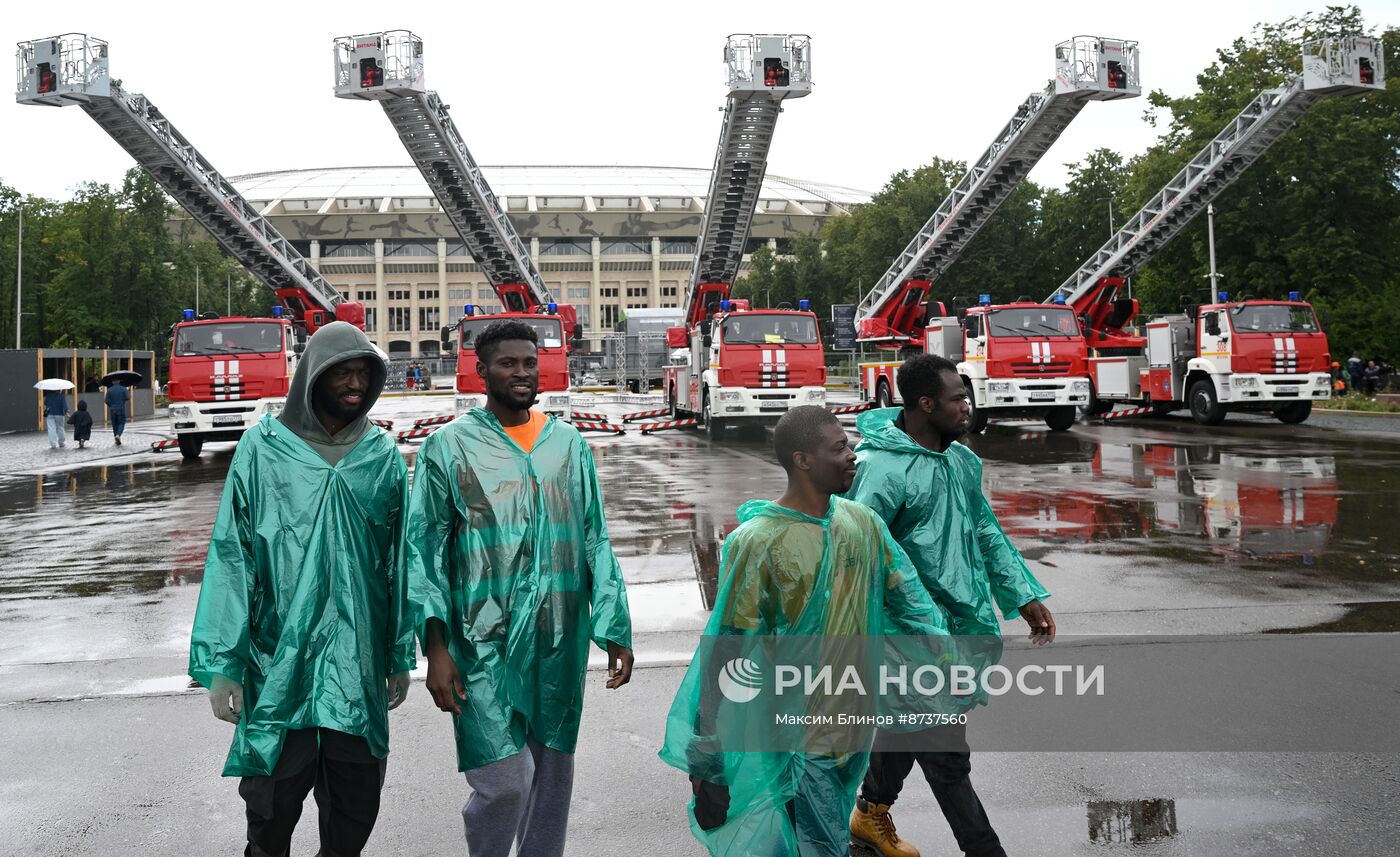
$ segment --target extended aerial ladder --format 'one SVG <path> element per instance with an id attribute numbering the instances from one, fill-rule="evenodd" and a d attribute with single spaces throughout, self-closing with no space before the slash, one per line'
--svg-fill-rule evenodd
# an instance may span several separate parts
<path id="1" fill-rule="evenodd" d="M 438 94 L 425 88 L 422 40 L 404 29 L 335 39 L 336 97 L 378 101 L 413 161 L 496 294 L 505 312 L 535 313 L 555 302 L 525 245 L 480 170 L 448 112 L 449 107 Z"/>
<path id="2" fill-rule="evenodd" d="M 686 327 L 693 328 L 708 315 L 713 314 L 728 297 L 739 270 L 766 171 L 768 155 L 783 100 L 805 96 L 812 90 L 810 40 L 806 35 L 730 35 L 723 54 L 728 68 L 729 93 L 684 304 L 687 308 Z"/>
<path id="3" fill-rule="evenodd" d="M 330 321 L 343 320 L 364 327 L 363 305 L 347 301 L 199 152 L 145 95 L 129 92 L 109 76 L 107 42 L 79 33 L 19 43 L 17 103 L 56 106 L 78 104 L 197 222 L 238 262 L 276 293 L 279 302 L 296 323 L 311 333 Z"/>
<path id="4" fill-rule="evenodd" d="M 1124 329 L 1138 312 L 1137 300 L 1120 296 L 1127 278 L 1147 263 L 1305 116 L 1325 95 L 1366 93 L 1385 89 L 1382 45 L 1378 39 L 1352 36 L 1313 41 L 1302 45 L 1302 76 L 1290 75 L 1282 86 L 1260 92 L 1221 132 L 1044 301 L 1069 305 L 1083 322 L 1093 394 L 1089 410 L 1100 414 L 1123 402 L 1161 413 L 1187 407 L 1196 421 L 1209 426 L 1221 422 L 1228 411 L 1269 411 L 1286 424 L 1306 420 L 1314 400 L 1330 398 L 1329 348 L 1311 306 L 1295 291 L 1286 300 L 1249 298 L 1233 301 L 1222 291 L 1208 304 L 1183 307 L 1184 312 L 1150 319 L 1144 337 Z M 1138 408 L 1110 415 L 1132 415 Z"/>
<path id="5" fill-rule="evenodd" d="M 521 238 L 466 145 L 440 95 L 425 88 L 423 41 L 405 29 L 337 38 L 334 42 L 335 95 L 345 99 L 378 101 L 414 163 L 500 301 L 503 312 L 477 315 L 472 304 L 465 305 L 461 322 L 444 330 L 444 342 L 455 332 L 458 338 L 455 406 L 459 413 L 486 404 L 484 383 L 477 373 L 473 338 L 494 321 L 513 318 L 533 326 L 539 338 L 539 405 L 547 412 L 570 418 L 569 343 L 577 337 L 577 317 L 574 307 L 556 303 Z"/>
<path id="6" fill-rule="evenodd" d="M 766 170 L 768 155 L 783 100 L 807 95 L 812 90 L 810 40 L 806 35 L 729 35 L 724 52 L 729 92 L 686 296 L 684 326 L 667 329 L 667 346 L 678 350 L 662 374 L 669 409 L 683 424 L 699 418 L 712 438 L 719 439 L 728 427 L 774 423 L 791 407 L 801 404 L 824 404 L 826 374 L 817 319 L 804 299 L 795 310 L 787 306 L 750 311 L 749 302 L 728 300 L 739 271 Z"/>
<path id="7" fill-rule="evenodd" d="M 1125 334 L 1122 329 L 1136 313 L 1136 302 L 1118 296 L 1126 280 L 1173 239 L 1297 123 L 1324 95 L 1357 93 L 1384 89 L 1383 56 L 1379 40 L 1357 36 L 1311 42 L 1303 45 L 1303 75 L 1291 75 L 1282 86 L 1261 91 L 1221 132 L 1044 301 L 1066 303 L 1087 319 L 1094 337 L 1089 344 L 1102 350 L 1142 345 L 1142 339 Z"/>
<path id="8" fill-rule="evenodd" d="M 1055 46 L 1056 74 L 1044 89 L 1028 96 L 999 134 L 859 304 L 855 317 L 859 340 L 889 350 L 921 347 L 931 281 L 948 269 L 1087 103 L 1140 96 L 1138 42 L 1079 35 Z"/>

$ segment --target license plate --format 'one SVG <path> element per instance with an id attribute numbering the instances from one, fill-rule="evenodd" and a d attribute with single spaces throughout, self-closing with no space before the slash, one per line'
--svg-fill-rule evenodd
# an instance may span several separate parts
<path id="1" fill-rule="evenodd" d="M 759 409 L 762 412 L 783 412 L 787 411 L 789 406 L 786 404 L 777 404 L 773 405 L 761 405 Z"/>
<path id="2" fill-rule="evenodd" d="M 214 415 L 211 422 L 215 425 L 243 425 L 243 418 L 239 415 Z"/>
<path id="3" fill-rule="evenodd" d="M 1055 393 L 1035 393 L 1029 395 L 1028 398 L 1031 401 L 1055 401 Z"/>
<path id="4" fill-rule="evenodd" d="M 1277 395 L 1297 395 L 1299 392 L 1299 388 L 1295 387 L 1279 387 L 1274 389 Z"/>

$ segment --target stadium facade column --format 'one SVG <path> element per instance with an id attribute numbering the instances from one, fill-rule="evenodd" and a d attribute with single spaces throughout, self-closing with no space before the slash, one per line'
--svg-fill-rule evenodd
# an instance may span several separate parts
<path id="1" fill-rule="evenodd" d="M 417 321 L 419 312 L 420 288 L 418 283 L 413 281 L 413 277 L 404 277 L 408 280 L 409 310 L 408 315 L 407 334 L 410 346 L 409 353 L 410 358 L 416 358 L 421 356 L 417 325 Z"/>
<path id="2" fill-rule="evenodd" d="M 447 280 L 447 240 L 440 237 L 437 241 L 438 266 L 437 270 L 438 292 L 438 325 L 439 331 L 432 332 L 434 338 L 438 338 L 440 334 L 440 328 L 449 324 Z M 439 357 L 445 356 L 440 345 L 439 350 Z"/>
<path id="3" fill-rule="evenodd" d="M 374 243 L 374 250 L 375 262 L 374 268 L 376 292 L 375 297 L 375 329 L 373 335 L 374 342 L 387 354 L 388 350 L 387 330 L 388 326 L 388 304 L 385 280 L 384 247 L 383 239 L 375 238 Z"/>
<path id="4" fill-rule="evenodd" d="M 591 318 L 590 330 L 594 333 L 593 348 L 600 351 L 603 346 L 602 336 L 606 333 L 603 329 L 602 320 L 601 269 L 601 240 L 596 236 L 591 239 L 591 280 L 590 284 L 591 304 L 590 312 Z"/>
<path id="5" fill-rule="evenodd" d="M 651 236 L 651 285 L 648 306 L 655 308 L 661 306 L 661 240 L 659 236 Z"/>

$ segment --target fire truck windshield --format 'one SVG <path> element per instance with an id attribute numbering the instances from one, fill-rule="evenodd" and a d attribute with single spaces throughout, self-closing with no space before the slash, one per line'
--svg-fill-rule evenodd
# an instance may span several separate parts
<path id="1" fill-rule="evenodd" d="M 283 325 L 278 323 L 240 322 L 217 324 L 198 324 L 179 327 L 176 336 L 173 354 L 177 357 L 255 353 L 275 353 L 283 350 Z"/>
<path id="2" fill-rule="evenodd" d="M 991 337 L 1077 337 L 1081 335 L 1073 310 L 1063 307 L 1045 306 L 1041 307 L 1021 307 L 993 310 L 988 313 L 988 327 Z"/>
<path id="3" fill-rule="evenodd" d="M 1313 312 L 1310 307 L 1282 304 L 1248 304 L 1237 307 L 1233 314 L 1232 325 L 1237 333 L 1311 333 L 1318 332 L 1319 328 Z"/>
<path id="4" fill-rule="evenodd" d="M 509 320 L 523 322 L 534 330 L 539 340 L 538 348 L 560 348 L 563 344 L 561 321 L 555 318 L 514 317 Z M 473 349 L 476 338 L 491 324 L 502 319 L 484 318 L 468 318 L 463 321 L 460 348 L 465 349 Z"/>
<path id="5" fill-rule="evenodd" d="M 815 344 L 819 342 L 817 327 L 814 318 L 805 315 L 791 314 L 766 314 L 744 312 L 731 315 L 724 319 L 722 327 L 722 339 L 725 344 Z"/>

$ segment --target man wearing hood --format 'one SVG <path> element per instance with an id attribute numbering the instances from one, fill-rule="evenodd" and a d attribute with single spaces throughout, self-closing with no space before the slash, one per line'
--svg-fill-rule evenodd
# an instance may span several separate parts
<path id="1" fill-rule="evenodd" d="M 536 332 L 522 321 L 497 321 L 476 339 L 477 371 L 485 381 L 487 401 L 428 437 L 417 457 L 408 530 L 411 588 L 428 663 L 427 687 L 440 710 L 452 713 L 458 764 L 473 792 L 462 811 L 470 857 L 507 857 L 514 842 L 522 856 L 553 857 L 563 854 L 590 641 L 608 654 L 608 689 L 628 683 L 632 671 L 631 624 L 622 576 L 608 537 L 600 489 L 591 451 L 576 428 L 533 409 L 539 378 Z"/>
<path id="2" fill-rule="evenodd" d="M 869 729 L 817 727 L 805 732 L 796 747 L 765 731 L 770 712 L 728 704 L 715 676 L 741 658 L 730 659 L 736 637 L 750 641 L 745 649 L 774 659 L 819 639 L 822 654 L 854 665 L 866 638 L 887 634 L 948 636 L 944 620 L 883 522 L 868 508 L 834 495 L 848 489 L 855 475 L 855 457 L 840 421 L 822 407 L 801 405 L 787 412 L 774 429 L 774 450 L 787 476 L 787 491 L 775 501 L 750 500 L 737 509 L 740 526 L 723 542 L 719 590 L 700 644 L 669 711 L 661 760 L 691 775 L 691 832 L 714 857 L 844 857 L 850 853 L 847 823 L 866 762 Z M 816 697 L 815 708 L 776 709 L 829 716 L 850 710 L 852 703 L 835 696 Z M 762 737 L 751 743 L 739 736 L 750 729 Z"/>
<path id="3" fill-rule="evenodd" d="M 1033 642 L 1052 641 L 1056 629 L 1050 612 L 1040 601 L 1049 596 L 1002 530 L 982 492 L 982 466 L 977 454 L 956 440 L 967 432 L 971 414 L 964 386 L 953 362 L 925 353 L 906 360 L 896 374 L 903 407 L 867 411 L 856 420 L 864 439 L 858 446 L 859 467 L 848 497 L 872 508 L 886 522 L 894 537 L 908 554 L 932 599 L 946 614 L 953 635 L 1000 635 L 998 611 L 1008 620 L 1018 615 L 1029 623 Z M 970 780 L 970 757 L 960 731 L 943 728 L 931 742 L 940 748 L 959 747 L 958 751 L 882 752 L 879 734 L 851 823 L 851 838 L 888 857 L 918 857 L 918 850 L 897 836 L 889 811 L 914 763 L 919 763 L 962 851 L 970 857 L 1004 857 L 1004 852 Z"/>
<path id="4" fill-rule="evenodd" d="M 237 724 L 223 774 L 243 778 L 238 789 L 246 804 L 249 855 L 286 855 L 306 794 L 315 789 L 323 854 L 359 855 L 369 837 L 378 811 L 388 748 L 388 711 L 403 701 L 415 658 L 401 545 L 408 484 L 406 466 L 392 439 L 366 416 L 383 389 L 388 365 L 361 330 L 338 321 L 321 328 L 308 342 L 280 417 L 266 416 L 242 436 L 230 467 L 209 548 L 192 637 L 189 674 L 209 691 L 215 717 Z"/>

